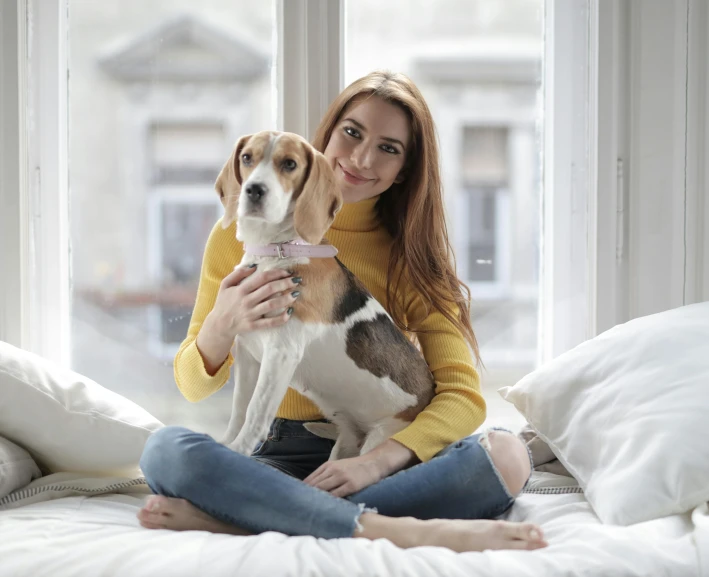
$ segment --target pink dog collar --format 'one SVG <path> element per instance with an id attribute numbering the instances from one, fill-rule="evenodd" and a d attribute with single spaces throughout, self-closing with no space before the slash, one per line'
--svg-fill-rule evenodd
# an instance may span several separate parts
<path id="1" fill-rule="evenodd" d="M 286 258 L 301 257 L 324 258 L 333 257 L 338 254 L 338 250 L 332 245 L 312 245 L 301 239 L 295 239 L 295 240 L 278 243 L 273 243 L 266 245 L 257 245 L 245 244 L 244 247 L 246 254 L 254 256 L 276 256 L 282 259 Z"/>

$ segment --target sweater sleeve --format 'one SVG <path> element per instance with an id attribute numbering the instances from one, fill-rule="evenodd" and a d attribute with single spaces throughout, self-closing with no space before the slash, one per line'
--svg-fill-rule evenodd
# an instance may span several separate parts
<path id="1" fill-rule="evenodd" d="M 436 310 L 432 310 L 421 324 L 421 328 L 435 332 L 417 334 L 425 358 L 433 375 L 435 383 L 435 395 L 430 403 L 415 419 L 410 425 L 392 437 L 415 453 L 422 462 L 428 461 L 447 446 L 471 434 L 484 422 L 486 415 L 486 405 L 480 390 L 479 375 L 473 363 L 471 352 L 462 334 L 446 317 Z M 408 318 L 421 318 L 425 313 L 425 306 L 421 298 L 416 295 L 407 307 L 406 313 Z"/>
<path id="2" fill-rule="evenodd" d="M 221 282 L 243 258 L 243 246 L 235 237 L 235 223 L 223 230 L 220 218 L 213 228 L 207 241 L 203 259 L 197 295 L 186 338 L 182 343 L 174 359 L 174 375 L 178 388 L 186 399 L 191 402 L 198 402 L 219 390 L 227 381 L 234 361 L 231 351 L 220 369 L 212 376 L 207 373 L 202 356 L 196 345 L 196 339 L 205 319 L 214 306 Z"/>

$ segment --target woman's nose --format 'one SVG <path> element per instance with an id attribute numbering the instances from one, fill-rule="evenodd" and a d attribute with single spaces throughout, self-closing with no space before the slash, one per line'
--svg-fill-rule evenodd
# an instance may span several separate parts
<path id="1" fill-rule="evenodd" d="M 357 169 L 366 170 L 370 169 L 372 165 L 372 155 L 369 147 L 363 144 L 361 144 L 353 149 L 351 156 L 351 161 Z"/>

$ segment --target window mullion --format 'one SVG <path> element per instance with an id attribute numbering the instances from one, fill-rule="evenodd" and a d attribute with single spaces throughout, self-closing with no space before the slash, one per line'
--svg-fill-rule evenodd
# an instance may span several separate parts
<path id="1" fill-rule="evenodd" d="M 277 0 L 277 28 L 278 32 L 277 71 L 277 96 L 278 102 L 277 123 L 278 129 L 297 133 L 311 140 L 319 122 L 330 103 L 341 90 L 344 76 L 344 0 Z"/>

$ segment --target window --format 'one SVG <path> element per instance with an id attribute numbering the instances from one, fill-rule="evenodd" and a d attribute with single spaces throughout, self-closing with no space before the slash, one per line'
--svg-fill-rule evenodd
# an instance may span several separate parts
<path id="1" fill-rule="evenodd" d="M 537 168 L 541 162 L 541 139 L 536 131 L 541 122 L 540 107 L 543 0 L 429 2 L 425 0 L 394 0 L 384 3 L 373 0 L 348 1 L 346 19 L 345 80 L 346 84 L 378 67 L 403 72 L 416 82 L 430 106 L 439 135 L 446 211 L 459 276 L 470 286 L 473 299 L 472 320 L 486 368 L 482 374 L 483 392 L 488 402 L 488 418 L 491 423 L 516 427 L 522 419 L 513 407 L 500 399 L 496 389 L 513 383 L 536 366 L 538 345 L 537 322 L 539 311 L 539 256 L 541 236 L 541 187 Z"/>
<path id="2" fill-rule="evenodd" d="M 272 112 L 271 35 L 276 17 L 273 3 L 249 2 L 249 8 L 227 0 L 200 5 L 185 1 L 127 0 L 118 11 L 107 4 L 69 0 L 69 161 L 72 288 L 72 368 L 142 405 L 166 423 L 183 423 L 219 435 L 230 416 L 229 387 L 203 403 L 193 405 L 184 400 L 174 384 L 172 360 L 187 331 L 196 294 L 205 242 L 223 210 L 214 189 L 214 183 L 236 140 L 246 132 L 276 127 Z"/>
<path id="3" fill-rule="evenodd" d="M 229 416 L 228 389 L 202 404 L 188 405 L 174 387 L 169 351 L 184 328 L 194 293 L 194 252 L 181 250 L 203 242 L 212 210 L 220 211 L 208 178 L 221 139 L 228 151 L 237 137 L 251 130 L 277 127 L 309 136 L 341 85 L 379 66 L 407 72 L 424 91 L 439 131 L 449 229 L 462 275 L 474 291 L 473 321 L 488 369 L 482 376 L 491 416 L 501 415 L 496 387 L 514 381 L 539 359 L 551 359 L 605 328 L 641 311 L 667 309 L 667 294 L 646 296 L 656 275 L 656 253 L 637 261 L 648 235 L 638 211 L 651 184 L 646 164 L 627 163 L 626 193 L 617 171 L 619 157 L 642 159 L 640 142 L 655 147 L 661 132 L 642 129 L 658 111 L 651 107 L 632 117 L 629 106 L 648 85 L 684 102 L 684 95 L 658 80 L 653 61 L 634 62 L 630 53 L 644 54 L 645 42 L 662 44 L 666 36 L 652 34 L 653 18 L 630 35 L 627 6 L 576 0 L 452 0 L 292 2 L 288 0 L 195 3 L 127 0 L 120 9 L 84 0 L 9 3 L 0 43 L 3 76 L 0 91 L 0 265 L 7 281 L 0 284 L 0 338 L 73 368 L 133 399 L 163 419 L 219 434 Z M 683 279 L 691 278 L 693 235 L 663 219 L 663 247 L 688 246 Z M 661 63 L 668 78 L 681 57 Z M 543 172 L 539 160 L 541 127 L 544 131 Z M 627 274 L 639 265 L 644 272 L 631 280 Z M 200 142 L 200 150 L 185 149 L 187 142 Z M 630 86 L 633 69 L 643 81 Z M 693 111 L 703 100 L 687 99 Z M 629 135 L 630 124 L 644 130 Z M 543 203 L 539 183 L 544 176 Z"/>

